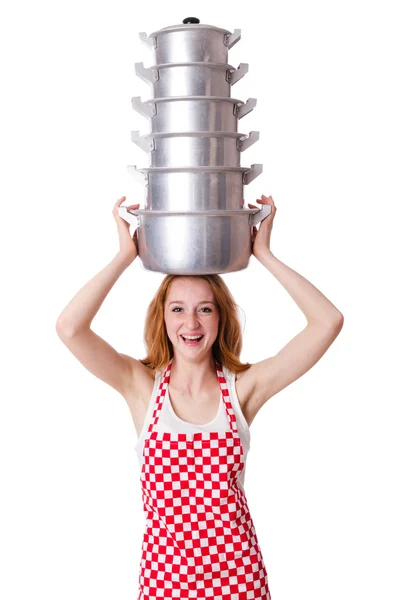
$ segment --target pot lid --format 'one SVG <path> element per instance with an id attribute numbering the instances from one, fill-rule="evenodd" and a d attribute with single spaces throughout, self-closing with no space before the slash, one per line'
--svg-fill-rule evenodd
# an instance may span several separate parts
<path id="1" fill-rule="evenodd" d="M 149 35 L 150 38 L 158 35 L 164 33 L 168 33 L 172 32 L 189 30 L 194 29 L 205 30 L 214 30 L 226 34 L 230 35 L 232 33 L 230 31 L 211 25 L 201 24 L 198 18 L 193 17 L 189 17 L 183 20 L 183 24 L 166 27 L 155 32 Z"/>

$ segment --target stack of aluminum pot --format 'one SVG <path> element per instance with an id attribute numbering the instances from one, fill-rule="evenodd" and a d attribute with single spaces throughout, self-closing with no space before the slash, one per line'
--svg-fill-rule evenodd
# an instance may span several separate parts
<path id="1" fill-rule="evenodd" d="M 137 232 L 139 255 L 145 268 L 149 270 L 182 275 L 225 273 L 246 268 L 251 255 L 253 227 L 269 214 L 271 208 L 264 204 L 261 209 L 244 209 L 244 187 L 262 172 L 262 164 L 240 167 L 240 154 L 259 139 L 259 132 L 253 130 L 249 135 L 238 133 L 238 121 L 255 107 L 257 100 L 250 98 L 245 102 L 231 97 L 231 87 L 248 72 L 248 64 L 242 64 L 236 69 L 228 63 L 228 50 L 241 38 L 241 30 L 232 32 L 212 26 L 200 24 L 199 20 L 193 17 L 184 20 L 182 25 L 167 27 L 151 34 L 140 33 L 141 40 L 154 51 L 155 65 L 145 69 L 142 63 L 135 63 L 136 74 L 150 85 L 152 99 L 142 102 L 140 97 L 132 97 L 133 108 L 150 121 L 150 133 L 142 136 L 136 131 L 131 132 L 132 140 L 150 156 L 150 167 L 140 169 L 129 165 L 128 170 L 146 186 L 146 202 L 144 210 L 129 210 L 125 207 L 119 207 L 119 215 L 133 225 L 132 216 L 138 219 Z"/>

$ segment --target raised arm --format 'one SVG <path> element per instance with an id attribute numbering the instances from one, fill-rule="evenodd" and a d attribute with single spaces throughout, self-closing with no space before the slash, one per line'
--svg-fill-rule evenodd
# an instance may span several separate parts
<path id="1" fill-rule="evenodd" d="M 247 372 L 252 383 L 252 392 L 247 412 L 252 419 L 269 398 L 273 396 L 299 378 L 312 368 L 326 352 L 339 334 L 343 326 L 344 318 L 340 310 L 313 285 L 305 278 L 274 256 L 270 249 L 270 235 L 275 214 L 277 210 L 271 197 L 262 196 L 262 200 L 256 200 L 262 204 L 270 204 L 273 212 L 262 223 L 254 238 L 253 254 L 279 282 L 290 295 L 307 319 L 307 326 L 291 340 L 275 355 L 253 364 Z"/>
<path id="2" fill-rule="evenodd" d="M 120 250 L 110 263 L 81 288 L 67 305 L 58 317 L 56 324 L 56 332 L 61 340 L 81 363 L 86 368 L 94 375 L 114 388 L 124 396 L 131 383 L 133 370 L 140 367 L 141 363 L 133 358 L 118 352 L 91 329 L 91 323 L 108 294 L 122 273 L 137 257 L 136 230 L 132 239 L 129 229 L 129 224 L 118 215 L 118 208 L 125 199 L 125 196 L 117 201 L 113 211 L 119 234 Z M 130 206 L 137 209 L 139 204 Z"/>

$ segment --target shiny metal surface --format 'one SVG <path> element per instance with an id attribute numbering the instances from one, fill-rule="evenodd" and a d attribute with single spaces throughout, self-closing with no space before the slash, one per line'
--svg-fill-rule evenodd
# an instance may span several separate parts
<path id="1" fill-rule="evenodd" d="M 250 168 L 244 167 L 220 167 L 216 166 L 212 167 L 205 166 L 201 167 L 170 167 L 137 169 L 135 165 L 126 166 L 132 176 L 133 175 L 140 183 L 147 185 L 149 176 L 152 173 L 198 173 L 202 174 L 209 173 L 224 174 L 238 171 L 242 173 L 243 180 L 243 184 L 247 185 L 263 172 L 263 164 L 253 164 Z"/>
<path id="2" fill-rule="evenodd" d="M 188 131 L 194 132 L 201 131 L 210 131 L 237 132 L 238 121 L 255 107 L 257 99 L 249 98 L 246 103 L 233 98 L 193 96 L 195 97 L 159 98 L 142 102 L 139 97 L 132 97 L 132 105 L 135 110 L 150 120 L 151 133 L 161 133 L 165 132 L 182 133 Z"/>
<path id="3" fill-rule="evenodd" d="M 263 165 L 255 164 L 251 168 L 243 167 L 239 168 L 229 167 L 209 167 L 159 168 L 137 169 L 135 165 L 128 166 L 128 170 L 135 178 L 146 186 L 146 208 L 157 210 L 200 210 L 221 209 L 228 210 L 241 208 L 243 204 L 243 186 L 247 185 L 262 173 Z"/>
<path id="4" fill-rule="evenodd" d="M 141 137 L 138 131 L 132 131 L 131 136 L 132 141 L 145 151 L 150 153 L 150 163 L 152 167 L 213 166 L 221 166 L 240 167 L 241 153 L 259 139 L 259 132 L 254 131 L 246 135 L 238 133 L 220 132 L 189 132 L 177 134 L 173 133 L 149 134 Z"/>
<path id="5" fill-rule="evenodd" d="M 142 79 L 149 84 L 152 98 L 187 96 L 216 96 L 231 97 L 231 87 L 248 72 L 248 63 L 243 63 L 236 69 L 231 65 L 220 63 L 187 63 L 161 64 L 146 69 L 142 63 L 135 63 L 135 72 Z"/>
<path id="6" fill-rule="evenodd" d="M 243 175 L 250 169 L 244 168 L 230 170 L 208 171 L 206 167 L 202 167 L 207 171 L 196 171 L 160 169 L 140 169 L 139 173 L 145 173 L 147 182 L 146 195 L 147 209 L 176 211 L 185 210 L 191 211 L 215 209 L 222 210 L 238 209 L 243 207 Z"/>
<path id="7" fill-rule="evenodd" d="M 227 30 L 203 24 L 184 24 L 165 28 L 153 33 L 148 36 L 143 32 L 139 34 L 142 41 L 152 50 L 156 64 L 172 62 L 217 62 L 228 63 L 228 50 L 241 38 L 241 30 L 237 29 L 232 33 Z"/>
<path id="8" fill-rule="evenodd" d="M 238 122 L 256 106 L 256 99 L 250 98 L 245 102 L 231 97 L 231 87 L 248 72 L 248 63 L 241 63 L 237 69 L 228 63 L 228 51 L 241 38 L 241 30 L 231 32 L 220 28 L 201 24 L 196 17 L 183 19 L 183 24 L 165 28 L 150 35 L 140 34 L 141 39 L 152 51 L 155 64 L 147 69 L 142 62 L 135 64 L 135 73 L 149 85 L 151 99 L 143 102 L 139 96 L 131 98 L 133 109 L 146 118 L 149 130 L 142 137 L 138 131 L 131 132 L 131 140 L 148 154 L 150 167 L 139 169 L 134 165 L 128 167 L 129 172 L 145 186 L 145 210 L 128 211 L 127 207 L 119 207 L 119 215 L 134 226 L 133 219 L 138 219 L 137 236 L 140 258 L 145 269 L 164 273 L 187 274 L 226 273 L 246 268 L 251 255 L 253 226 L 263 220 L 271 212 L 271 207 L 265 205 L 258 209 L 244 209 L 244 187 L 262 172 L 262 165 L 241 166 L 241 153 L 259 139 L 259 132 L 252 132 L 248 135 L 238 134 Z"/>
<path id="9" fill-rule="evenodd" d="M 119 207 L 119 213 L 124 219 L 133 224 L 133 216 L 138 217 L 137 236 L 140 258 L 145 269 L 165 273 L 190 275 L 195 274 L 226 273 L 243 269 L 247 267 L 251 255 L 253 226 L 265 218 L 270 212 L 270 206 L 263 205 L 259 211 L 253 209 L 230 211 L 210 211 L 180 212 L 140 210 L 128 211 L 126 207 Z"/>

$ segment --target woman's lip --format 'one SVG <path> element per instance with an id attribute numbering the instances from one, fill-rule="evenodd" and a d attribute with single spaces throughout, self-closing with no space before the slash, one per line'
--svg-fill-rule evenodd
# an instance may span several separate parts
<path id="1" fill-rule="evenodd" d="M 181 338 L 183 335 L 183 337 L 190 336 L 196 337 L 197 336 L 202 336 L 205 334 L 180 334 Z"/>

